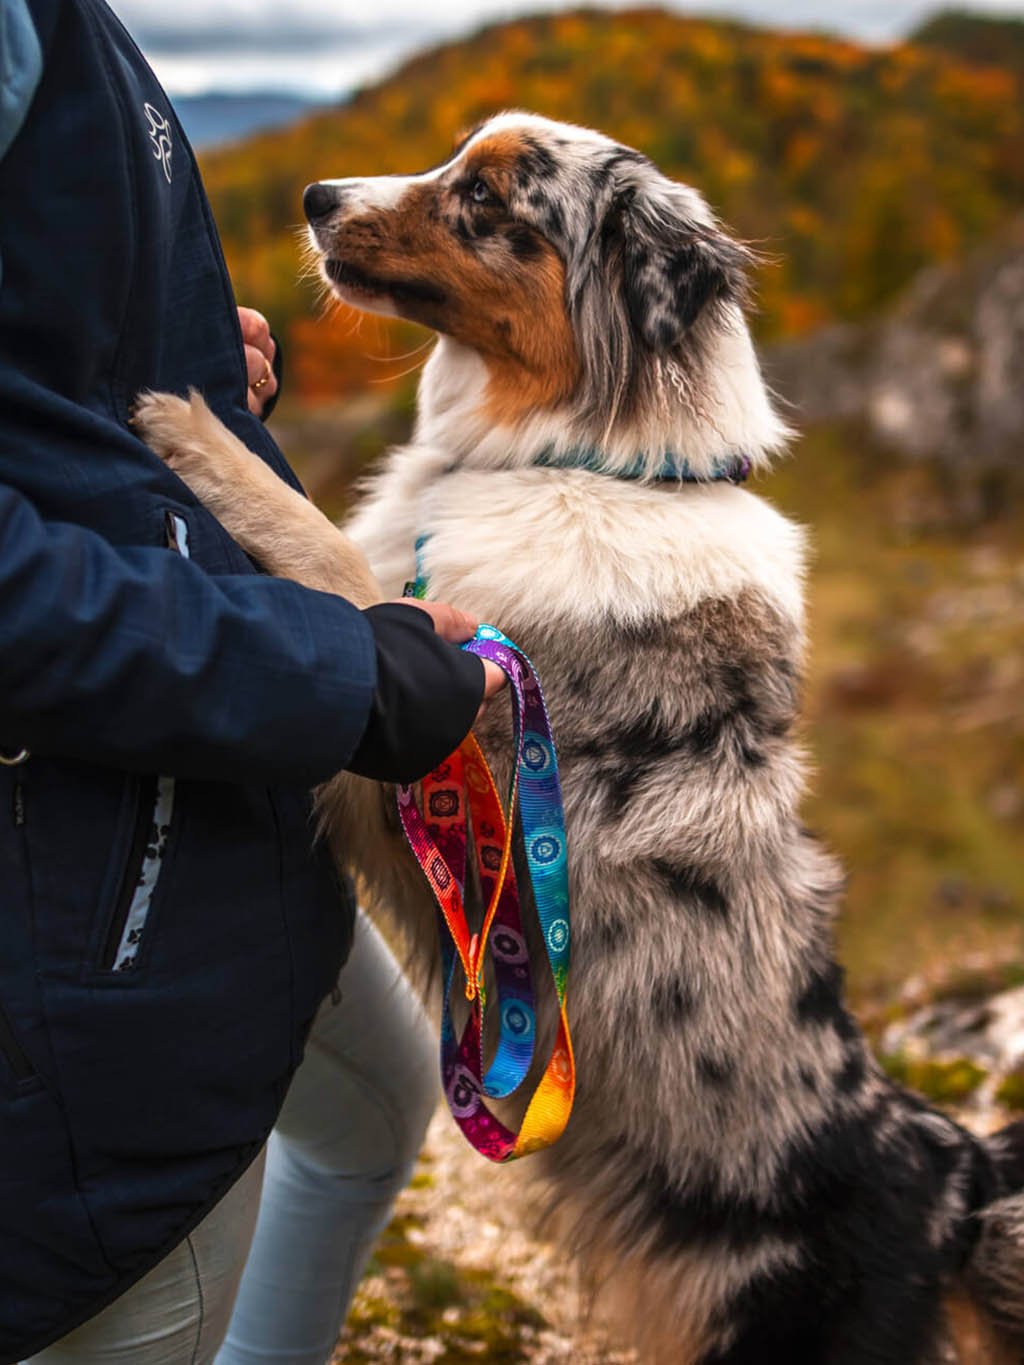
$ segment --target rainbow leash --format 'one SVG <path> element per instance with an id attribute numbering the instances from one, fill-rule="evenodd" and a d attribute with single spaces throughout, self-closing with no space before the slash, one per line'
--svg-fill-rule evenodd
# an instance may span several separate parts
<path id="1" fill-rule="evenodd" d="M 508 676 L 513 694 L 513 733 L 516 756 L 505 813 L 486 759 L 473 736 L 422 782 L 423 814 L 409 786 L 399 788 L 398 805 L 404 832 L 437 900 L 444 986 L 441 1033 L 442 1084 L 448 1105 L 463 1134 L 480 1153 L 495 1162 L 510 1161 L 553 1144 L 563 1132 L 572 1111 L 576 1073 L 565 1005 L 570 955 L 569 894 L 563 805 L 554 741 L 539 679 L 527 656 L 495 627 L 482 626 L 464 649 L 497 663 Z M 519 814 L 535 902 L 559 1006 L 559 1028 L 545 1069 L 529 1102 L 518 1134 L 491 1114 L 485 1100 L 510 1097 L 524 1081 L 534 1058 L 536 1038 L 535 998 L 511 852 L 516 810 Z M 495 1056 L 485 1071 L 483 1051 L 484 1023 L 488 1004 L 484 970 L 488 952 L 493 968 L 501 1032 Z M 479 882 L 486 909 L 479 934 L 470 932 L 464 906 L 469 840 L 474 843 Z M 452 992 L 460 964 L 470 1013 L 459 1037 L 452 1014 Z M 423 596 L 421 574 L 414 595 Z"/>

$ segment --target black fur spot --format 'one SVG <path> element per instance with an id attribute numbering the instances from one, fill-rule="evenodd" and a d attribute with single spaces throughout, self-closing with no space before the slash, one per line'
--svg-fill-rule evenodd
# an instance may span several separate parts
<path id="1" fill-rule="evenodd" d="M 606 158 L 602 168 L 611 173 L 621 166 L 652 166 L 649 158 L 634 149 L 619 144 L 613 149 Z"/>
<path id="2" fill-rule="evenodd" d="M 989 1139 L 990 1149 L 994 1163 L 999 1175 L 1003 1192 L 1016 1192 L 1024 1189 L 1024 1120 L 1019 1120 L 1004 1128 Z"/>
<path id="3" fill-rule="evenodd" d="M 620 818 L 631 803 L 638 789 L 648 776 L 651 770 L 651 765 L 637 760 L 614 769 L 606 769 L 595 775 L 599 780 L 607 784 L 607 805 L 608 813 L 611 818 Z"/>
<path id="4" fill-rule="evenodd" d="M 615 919 L 601 918 L 588 927 L 588 936 L 597 947 L 602 954 L 609 955 L 618 951 L 631 941 L 630 922 L 620 917 Z"/>
<path id="5" fill-rule="evenodd" d="M 681 1024 L 692 1016 L 695 1007 L 692 993 L 686 983 L 676 976 L 666 979 L 656 981 L 651 988 L 650 1002 L 656 1026 Z"/>
<path id="6" fill-rule="evenodd" d="M 550 151 L 539 142 L 529 139 L 525 139 L 525 149 L 518 159 L 517 168 L 517 177 L 523 186 L 533 179 L 549 179 L 557 175 L 559 170 L 558 161 Z"/>
<path id="7" fill-rule="evenodd" d="M 724 894 L 718 885 L 692 867 L 675 865 L 665 859 L 657 859 L 652 862 L 653 869 L 673 897 L 699 909 L 715 918 L 725 918 L 728 913 L 728 904 Z"/>
<path id="8" fill-rule="evenodd" d="M 795 1002 L 796 1017 L 802 1024 L 813 1023 L 822 1024 L 833 1022 L 842 1009 L 841 1002 L 844 974 L 842 969 L 837 963 L 830 961 L 824 966 L 813 972 Z"/>
<path id="9" fill-rule="evenodd" d="M 713 752 L 719 745 L 725 727 L 729 719 L 729 714 L 718 710 L 709 710 L 700 714 L 691 725 L 686 733 L 689 747 L 695 755 L 704 757 Z"/>
<path id="10" fill-rule="evenodd" d="M 573 694 L 585 698 L 593 694 L 594 678 L 592 671 L 580 665 L 576 665 L 570 668 L 566 676 L 566 687 Z"/>
<path id="11" fill-rule="evenodd" d="M 836 1078 L 836 1086 L 841 1093 L 850 1094 L 860 1089 L 866 1074 L 866 1061 L 863 1044 L 856 1046 L 851 1045 L 847 1050 L 844 1062 Z"/>
<path id="12" fill-rule="evenodd" d="M 534 259 L 540 255 L 543 249 L 541 240 L 535 232 L 527 226 L 522 224 L 517 224 L 506 230 L 505 237 L 514 255 L 520 260 L 529 260 Z"/>
<path id="13" fill-rule="evenodd" d="M 735 1069 L 733 1063 L 725 1059 L 715 1058 L 705 1053 L 701 1053 L 697 1060 L 697 1071 L 700 1078 L 709 1085 L 717 1089 L 729 1089 L 734 1085 Z"/>
<path id="14" fill-rule="evenodd" d="M 655 702 L 646 713 L 637 717 L 627 725 L 601 738 L 564 746 L 565 753 L 581 757 L 598 758 L 618 755 L 625 759 L 652 763 L 687 746 L 684 733 L 674 732 L 664 723 L 659 706 Z"/>

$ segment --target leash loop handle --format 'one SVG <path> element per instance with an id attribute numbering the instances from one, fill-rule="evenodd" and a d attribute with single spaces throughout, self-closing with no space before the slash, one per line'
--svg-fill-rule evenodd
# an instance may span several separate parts
<path id="1" fill-rule="evenodd" d="M 551 1145 L 566 1128 L 575 1093 L 575 1068 L 566 1008 L 571 939 L 564 813 L 556 752 L 540 681 L 527 656 L 495 627 L 482 626 L 464 649 L 499 664 L 512 687 L 515 760 L 509 784 L 506 816 L 487 762 L 473 735 L 422 783 L 423 813 L 418 809 L 411 786 L 398 789 L 398 806 L 403 829 L 437 901 L 444 984 L 441 1037 L 442 1084 L 452 1115 L 473 1147 L 493 1161 L 506 1162 Z M 535 998 L 511 850 L 517 812 L 520 820 L 537 913 L 559 1008 L 558 1032 L 544 1071 L 530 1099 L 518 1133 L 511 1130 L 490 1112 L 485 1100 L 507 1098 L 522 1085 L 533 1062 L 536 1039 Z M 490 1066 L 484 1069 L 483 1043 L 487 998 L 484 967 L 489 956 L 493 966 L 500 1027 L 498 1047 Z M 478 877 L 486 908 L 479 932 L 470 933 L 464 904 L 469 841 L 474 844 Z M 462 965 L 469 1014 L 460 1036 L 452 1018 L 452 991 L 458 965 Z"/>

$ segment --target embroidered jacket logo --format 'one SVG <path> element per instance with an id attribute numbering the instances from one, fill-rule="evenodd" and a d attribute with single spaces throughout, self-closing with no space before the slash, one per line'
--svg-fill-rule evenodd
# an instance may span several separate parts
<path id="1" fill-rule="evenodd" d="M 167 182 L 171 184 L 172 172 L 171 168 L 172 152 L 171 127 L 168 120 L 153 106 L 146 101 L 144 109 L 149 125 L 149 135 L 153 145 L 155 158 L 160 161 Z"/>

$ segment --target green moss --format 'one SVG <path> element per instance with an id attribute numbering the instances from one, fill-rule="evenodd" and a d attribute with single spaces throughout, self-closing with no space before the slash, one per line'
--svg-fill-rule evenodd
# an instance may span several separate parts
<path id="1" fill-rule="evenodd" d="M 1024 1066 L 1019 1066 L 1004 1078 L 997 1089 L 995 1097 L 998 1103 L 1008 1110 L 1024 1114 Z"/>
<path id="2" fill-rule="evenodd" d="M 933 1001 L 957 1000 L 966 1002 L 986 999 L 992 995 L 1024 984 L 1024 962 L 1014 961 L 996 964 L 984 969 L 953 969 L 930 996 Z"/>
<path id="3" fill-rule="evenodd" d="M 466 1292 L 456 1266 L 450 1262 L 425 1256 L 420 1260 L 412 1260 L 408 1267 L 408 1280 L 410 1299 L 415 1310 L 426 1314 L 438 1312 L 465 1302 Z"/>
<path id="4" fill-rule="evenodd" d="M 341 1342 L 341 1360 L 359 1362 L 372 1357 L 360 1352 L 360 1340 L 369 1342 L 376 1328 L 385 1327 L 405 1339 L 437 1338 L 445 1343 L 445 1351 L 438 1359 L 441 1365 L 466 1365 L 474 1361 L 486 1361 L 490 1365 L 524 1365 L 531 1357 L 533 1336 L 546 1325 L 544 1317 L 484 1269 L 463 1267 L 433 1255 L 409 1237 L 424 1221 L 416 1215 L 407 1213 L 394 1218 L 382 1236 L 356 1300 Z M 379 1281 L 384 1280 L 388 1297 L 382 1297 Z"/>
<path id="5" fill-rule="evenodd" d="M 348 1329 L 356 1337 L 376 1327 L 383 1326 L 394 1328 L 399 1324 L 401 1314 L 396 1304 L 385 1298 L 361 1293 L 354 1302 L 348 1318 Z"/>
<path id="6" fill-rule="evenodd" d="M 881 1064 L 891 1078 L 939 1104 L 955 1105 L 967 1099 L 988 1075 L 987 1071 L 966 1058 L 943 1061 L 913 1058 L 904 1053 L 891 1053 L 880 1056 Z"/>

